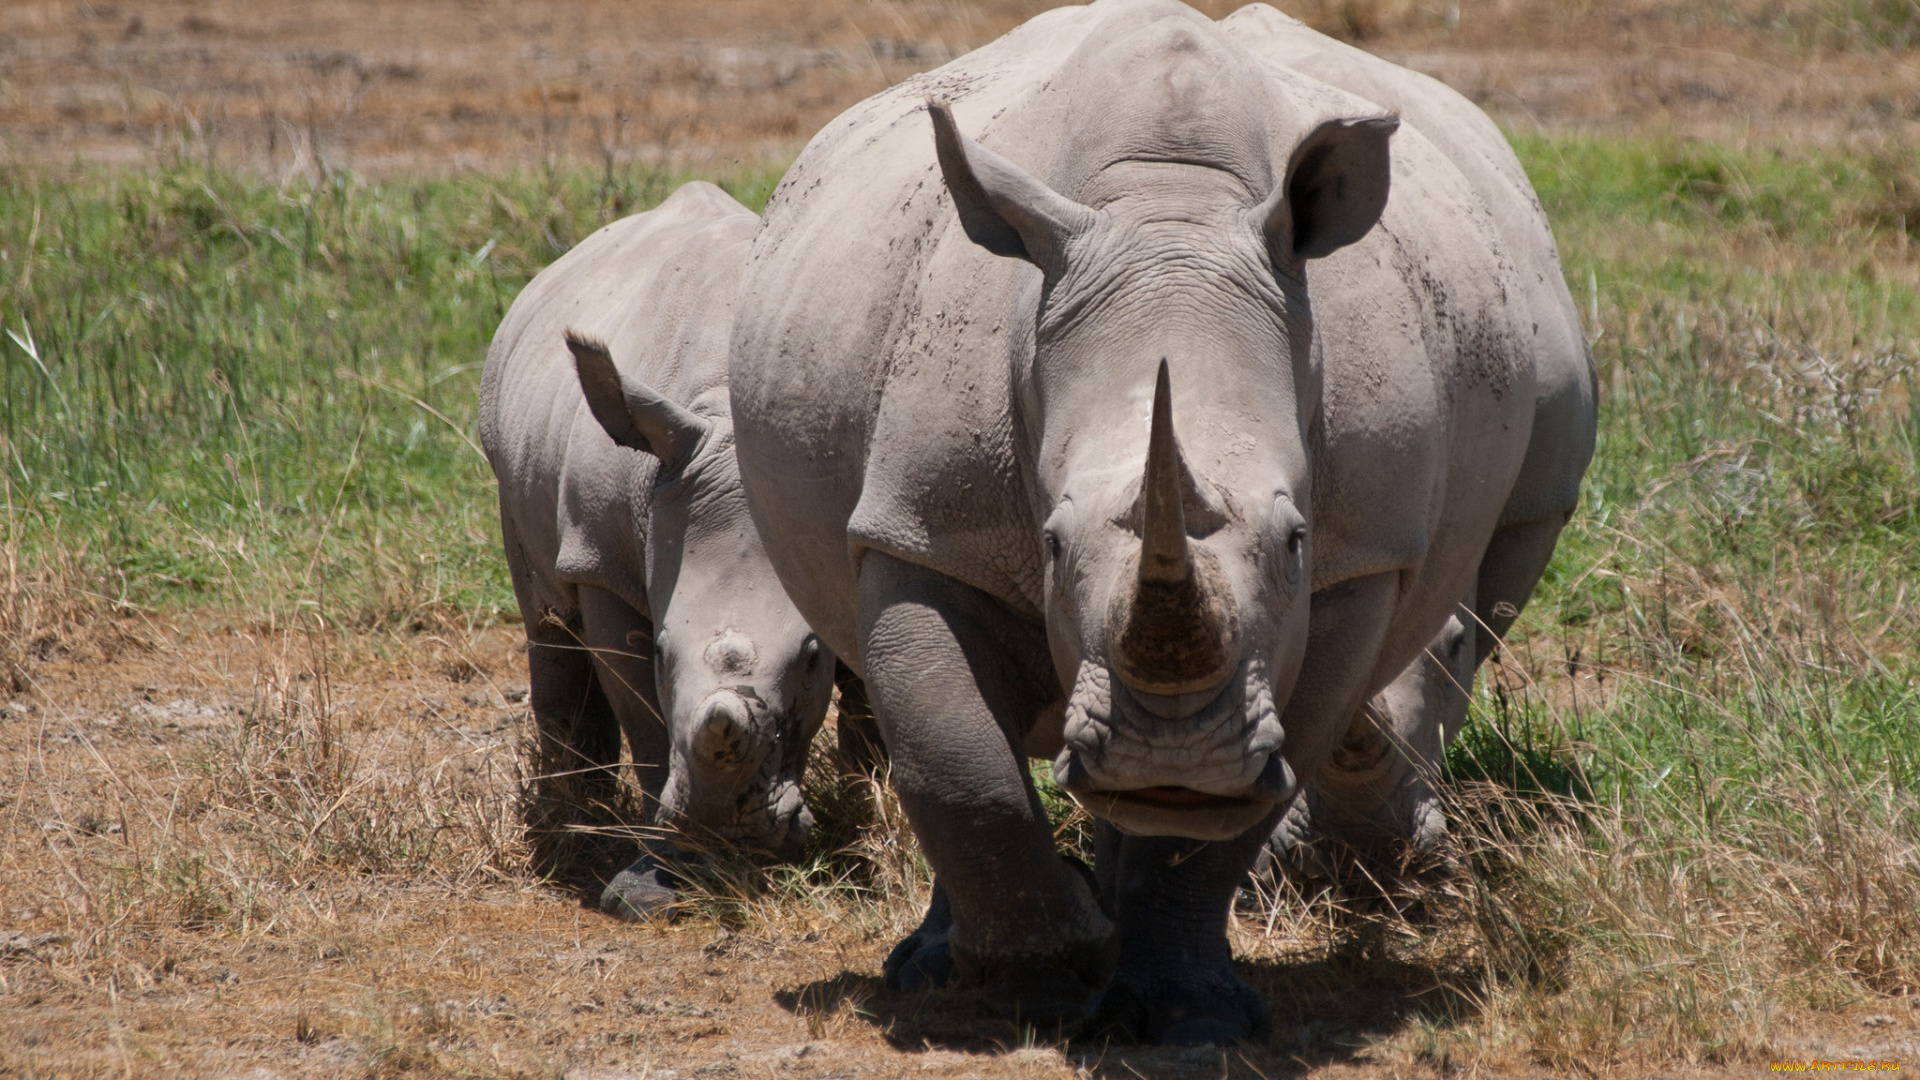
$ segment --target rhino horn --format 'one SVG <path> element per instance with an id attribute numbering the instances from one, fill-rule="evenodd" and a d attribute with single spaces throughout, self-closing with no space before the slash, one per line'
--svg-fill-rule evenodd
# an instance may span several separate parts
<path id="1" fill-rule="evenodd" d="M 711 427 L 711 422 L 665 398 L 653 388 L 620 372 L 605 345 L 569 329 L 565 335 L 566 344 L 573 355 L 581 388 L 594 417 L 616 444 L 647 453 L 660 459 L 662 475 L 675 472 L 690 461 Z"/>
<path id="2" fill-rule="evenodd" d="M 1142 508 L 1142 546 L 1138 570 L 1140 583 L 1176 584 L 1187 579 L 1193 572 L 1182 504 L 1186 501 L 1186 471 L 1172 428 L 1169 368 L 1164 357 L 1159 366 L 1152 412 L 1146 468 L 1141 494 Z"/>
<path id="3" fill-rule="evenodd" d="M 1184 694 L 1220 685 L 1230 669 L 1229 641 L 1233 635 L 1234 615 L 1222 589 L 1211 579 L 1187 534 L 1186 505 L 1206 503 L 1183 459 L 1173 431 L 1168 366 L 1163 358 L 1158 372 L 1140 506 L 1141 547 L 1136 584 L 1115 649 L 1115 671 L 1131 688 L 1153 694 Z"/>

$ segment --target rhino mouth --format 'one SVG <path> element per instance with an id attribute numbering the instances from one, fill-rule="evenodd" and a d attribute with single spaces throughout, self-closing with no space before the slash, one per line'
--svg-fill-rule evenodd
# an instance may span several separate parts
<path id="1" fill-rule="evenodd" d="M 1212 842 L 1231 839 L 1278 816 L 1281 804 L 1265 798 L 1222 796 L 1172 786 L 1116 792 L 1096 791 L 1075 794 L 1076 800 L 1126 834 L 1152 836 L 1179 836 Z"/>
<path id="2" fill-rule="evenodd" d="M 679 783 L 679 768 L 694 771 L 692 763 L 676 762 L 677 770 L 662 801 L 662 822 L 692 840 L 755 850 L 783 857 L 795 855 L 804 845 L 815 821 L 806 804 L 801 778 L 812 733 L 803 731 L 797 708 L 778 720 L 776 741 L 765 751 L 755 772 L 745 779 L 706 781 L 714 788 L 733 788 L 730 796 L 699 798 L 693 789 L 707 784 Z"/>
<path id="3" fill-rule="evenodd" d="M 1172 700 L 1134 693 L 1104 665 L 1083 660 L 1068 707 L 1064 746 L 1054 765 L 1055 781 L 1087 809 L 1128 833 L 1224 839 L 1250 828 L 1292 799 L 1297 784 L 1280 751 L 1283 735 L 1261 662 L 1249 658 L 1238 665 L 1223 687 L 1212 695 L 1192 695 L 1171 710 Z"/>
<path id="4" fill-rule="evenodd" d="M 1104 793 L 1116 798 L 1139 801 L 1162 807 L 1175 808 L 1204 807 L 1212 808 L 1245 802 L 1249 800 L 1211 794 L 1184 787 L 1164 785 L 1119 792 Z"/>

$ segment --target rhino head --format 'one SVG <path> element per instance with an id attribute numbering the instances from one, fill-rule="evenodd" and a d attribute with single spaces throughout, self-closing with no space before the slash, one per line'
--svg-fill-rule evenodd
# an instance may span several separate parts
<path id="1" fill-rule="evenodd" d="M 732 425 L 724 397 L 704 414 L 681 407 L 617 368 L 605 347 L 569 332 L 567 339 L 585 398 L 595 418 L 616 443 L 659 459 L 648 524 L 646 583 L 653 622 L 652 656 L 658 701 L 668 729 L 671 757 L 656 821 L 695 841 L 711 838 L 790 855 L 796 852 L 814 822 L 799 786 L 810 743 L 822 724 L 831 694 L 834 661 L 780 586 L 748 513 L 735 456 Z"/>
<path id="2" fill-rule="evenodd" d="M 1054 777 L 1076 799 L 1126 832 L 1224 840 L 1261 822 L 1296 793 L 1279 712 L 1291 693 L 1307 643 L 1313 536 L 1309 431 L 1319 411 L 1319 380 L 1304 263 L 1360 239 L 1377 222 L 1386 202 L 1392 116 L 1368 116 L 1319 122 L 1276 160 L 1270 190 L 1252 191 L 1243 176 L 1172 154 L 1111 157 L 1078 172 L 1075 201 L 960 133 L 946 104 L 930 100 L 939 165 L 967 236 L 994 253 L 1031 262 L 1042 271 L 1030 371 L 1015 371 L 1017 418 L 1034 456 L 1035 538 L 1044 550 L 1044 613 L 1053 657 L 1069 701 Z"/>

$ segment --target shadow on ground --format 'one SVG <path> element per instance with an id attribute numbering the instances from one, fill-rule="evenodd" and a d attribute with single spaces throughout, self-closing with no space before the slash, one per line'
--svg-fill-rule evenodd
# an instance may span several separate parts
<path id="1" fill-rule="evenodd" d="M 892 1047 L 907 1053 L 941 1050 L 997 1055 L 1030 1047 L 1055 1046 L 1095 1077 L 1164 1080 L 1297 1077 L 1327 1065 L 1367 1061 L 1366 1049 L 1419 1020 L 1448 1026 L 1473 1017 L 1476 986 L 1457 972 L 1386 957 L 1376 941 L 1362 940 L 1316 959 L 1243 961 L 1235 967 L 1273 1006 L 1272 1030 L 1252 1042 L 1228 1048 L 1154 1048 L 1110 1041 L 1064 1037 L 1066 1033 L 1039 1031 L 993 1015 L 983 994 L 967 991 L 900 992 L 887 989 L 880 977 L 849 971 L 775 993 L 776 1003 L 799 1018 L 822 1020 L 844 1009 L 879 1030 Z"/>

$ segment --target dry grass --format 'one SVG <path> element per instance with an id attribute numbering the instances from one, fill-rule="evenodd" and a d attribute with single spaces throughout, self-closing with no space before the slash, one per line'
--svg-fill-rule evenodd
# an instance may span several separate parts
<path id="1" fill-rule="evenodd" d="M 199 627 L 104 614 L 63 627 L 67 651 L 33 662 L 0 719 L 0 766 L 12 780 L 0 809 L 0 1068 L 18 1075 L 348 1075 L 625 1076 L 725 1065 L 747 1074 L 1022 1076 L 1524 1075 L 1539 1068 L 1599 1075 L 1734 1075 L 1762 1060 L 1913 1038 L 1908 994 L 1920 983 L 1920 889 L 1910 792 L 1809 767 L 1777 777 L 1772 812 L 1722 815 L 1615 792 L 1584 803 L 1482 783 L 1455 787 L 1453 872 L 1331 892 L 1285 886 L 1243 904 L 1232 934 L 1244 971 L 1276 1007 L 1273 1037 L 1225 1056 L 1067 1043 L 1010 1027 L 968 996 L 893 995 L 877 979 L 884 949 L 919 918 L 929 882 L 893 799 L 881 788 L 836 771 L 826 736 L 816 748 L 811 790 L 823 825 L 814 857 L 791 870 L 717 859 L 705 895 L 671 924 L 620 926 L 529 876 L 517 820 L 526 716 L 509 701 L 521 662 L 514 629 L 430 633 Z M 1571 726 L 1564 674 L 1514 652 L 1498 682 Z M 1891 1010 L 1896 1027 L 1846 1030 Z M 1780 756 L 1755 732 L 1756 755 Z M 1750 686 L 1781 674 L 1756 667 Z"/>

